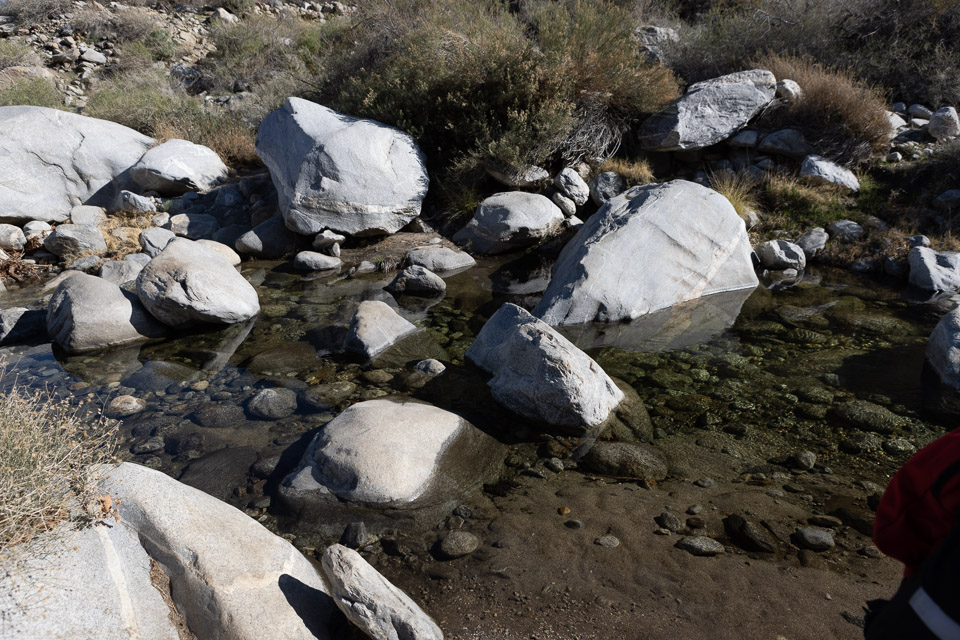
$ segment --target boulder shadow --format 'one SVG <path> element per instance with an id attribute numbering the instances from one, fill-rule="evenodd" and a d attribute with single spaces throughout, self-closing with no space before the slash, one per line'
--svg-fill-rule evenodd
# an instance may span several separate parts
<path id="1" fill-rule="evenodd" d="M 345 638 L 352 637 L 346 633 L 351 626 L 336 606 L 332 598 L 325 593 L 304 583 L 291 575 L 284 573 L 278 578 L 278 586 L 288 603 L 310 633 L 316 638 L 323 640 L 330 638 Z"/>

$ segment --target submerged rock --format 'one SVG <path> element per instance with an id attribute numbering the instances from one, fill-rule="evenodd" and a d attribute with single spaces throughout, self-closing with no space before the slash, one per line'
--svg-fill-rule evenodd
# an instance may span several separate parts
<path id="1" fill-rule="evenodd" d="M 647 445 L 637 443 L 597 441 L 587 452 L 582 461 L 583 468 L 592 472 L 615 477 L 641 480 L 648 478 L 659 481 L 667 476 L 668 470 L 665 457 L 661 452 Z"/>
<path id="2" fill-rule="evenodd" d="M 623 399 L 623 394 L 605 372 L 590 358 L 552 328 L 516 305 L 506 303 L 487 322 L 465 356 L 482 369 L 493 375 L 488 384 L 496 400 L 508 409 L 526 417 L 552 425 L 583 428 L 602 423 Z"/>
<path id="3" fill-rule="evenodd" d="M 408 266 L 393 279 L 386 287 L 387 291 L 395 295 L 436 296 L 443 294 L 446 289 L 446 284 L 441 278 L 429 270 L 421 266 Z"/>
<path id="4" fill-rule="evenodd" d="M 417 331 L 417 327 L 397 314 L 389 305 L 380 301 L 363 301 L 359 306 L 353 316 L 344 343 L 344 349 L 351 352 L 362 354 L 368 358 L 372 358 L 384 351 L 395 343 L 401 338 Z"/>
<path id="5" fill-rule="evenodd" d="M 352 117 L 299 98 L 288 98 L 284 106 L 268 115 L 260 125 L 256 145 L 257 152 L 269 169 L 279 196 L 280 208 L 288 228 L 302 234 L 316 234 L 326 229 L 357 236 L 392 234 L 418 216 L 429 182 L 423 155 L 413 138 L 398 130 L 378 122 Z"/>
<path id="6" fill-rule="evenodd" d="M 686 301 L 716 293 L 755 288 L 758 283 L 751 258 L 752 250 L 743 221 L 725 198 L 715 191 L 688 181 L 677 180 L 667 183 L 633 188 L 612 199 L 584 224 L 563 250 L 554 268 L 552 281 L 533 313 L 552 326 L 596 321 L 613 322 L 635 318 Z"/>

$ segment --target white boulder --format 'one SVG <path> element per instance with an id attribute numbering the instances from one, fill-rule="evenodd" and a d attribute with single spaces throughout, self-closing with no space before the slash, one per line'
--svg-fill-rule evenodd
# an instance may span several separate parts
<path id="1" fill-rule="evenodd" d="M 215 186 L 228 175 L 228 169 L 216 152 L 205 146 L 179 139 L 171 139 L 148 150 L 130 170 L 130 175 L 144 191 L 155 191 L 163 196 L 174 197 L 190 191 L 205 191 Z"/>
<path id="2" fill-rule="evenodd" d="M 757 245 L 757 253 L 764 268 L 772 270 L 779 270 L 794 269 L 801 272 L 806 266 L 806 257 L 804 249 L 796 244 L 783 240 L 770 240 Z"/>
<path id="3" fill-rule="evenodd" d="M 854 192 L 858 192 L 860 188 L 859 180 L 853 172 L 837 164 L 818 156 L 812 155 L 806 157 L 801 164 L 800 177 L 815 183 L 826 184 L 832 184 L 844 187 Z"/>
<path id="4" fill-rule="evenodd" d="M 937 252 L 929 247 L 913 247 L 908 253 L 909 273 L 909 283 L 925 291 L 942 292 L 953 292 L 960 291 L 960 253 L 952 252 Z"/>
<path id="5" fill-rule="evenodd" d="M 557 232 L 566 218 L 560 209 L 544 195 L 515 191 L 496 194 L 485 199 L 478 207 L 473 217 L 468 224 L 453 236 L 453 241 L 481 254 L 498 254 L 535 245 Z"/>
<path id="6" fill-rule="evenodd" d="M 351 320 L 343 346 L 346 351 L 362 354 L 368 358 L 373 358 L 394 344 L 400 339 L 417 331 L 417 327 L 397 314 L 389 305 L 380 301 L 365 301 L 360 303 Z"/>

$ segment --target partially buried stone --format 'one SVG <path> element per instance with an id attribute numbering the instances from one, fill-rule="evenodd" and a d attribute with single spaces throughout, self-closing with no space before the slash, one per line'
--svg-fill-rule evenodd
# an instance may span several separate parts
<path id="1" fill-rule="evenodd" d="M 681 539 L 675 546 L 696 556 L 714 556 L 724 552 L 724 548 L 721 543 L 711 538 L 704 536 L 689 536 Z"/>
<path id="2" fill-rule="evenodd" d="M 288 389 L 278 388 L 280 389 L 263 389 L 254 396 L 247 407 L 253 415 L 266 419 L 277 420 L 289 416 L 297 409 L 297 393 Z"/>
<path id="3" fill-rule="evenodd" d="M 465 531 L 453 531 L 442 540 L 439 546 L 440 555 L 446 559 L 456 559 L 473 553 L 479 546 L 479 539 L 474 535 Z"/>
<path id="4" fill-rule="evenodd" d="M 619 539 L 612 535 L 608 534 L 597 538 L 594 540 L 594 544 L 602 547 L 609 548 L 614 548 L 620 545 Z"/>
<path id="5" fill-rule="evenodd" d="M 146 402 L 142 399 L 129 395 L 122 395 L 114 398 L 109 404 L 105 412 L 108 417 L 113 418 L 122 418 L 130 416 L 143 411 L 146 407 Z"/>
<path id="6" fill-rule="evenodd" d="M 793 541 L 798 547 L 815 551 L 825 551 L 835 547 L 835 542 L 832 533 L 824 529 L 816 527 L 804 527 L 797 530 L 792 537 Z"/>
<path id="7" fill-rule="evenodd" d="M 679 532 L 684 528 L 683 524 L 678 516 L 670 512 L 664 512 L 655 518 L 656 523 L 662 527 L 673 532 Z"/>
<path id="8" fill-rule="evenodd" d="M 359 521 L 349 523 L 344 530 L 340 539 L 340 544 L 353 549 L 357 549 L 367 544 L 369 536 L 364 522 Z"/>

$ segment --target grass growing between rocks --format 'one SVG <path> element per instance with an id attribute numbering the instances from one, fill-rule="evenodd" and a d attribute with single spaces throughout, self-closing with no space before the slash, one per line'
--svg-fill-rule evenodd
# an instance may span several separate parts
<path id="1" fill-rule="evenodd" d="M 757 185 L 750 177 L 742 173 L 724 172 L 710 175 L 710 187 L 725 197 L 734 208 L 738 216 L 749 222 L 751 212 L 759 212 L 760 206 L 756 193 Z"/>
<path id="2" fill-rule="evenodd" d="M 619 174 L 625 181 L 627 187 L 638 186 L 648 184 L 655 181 L 654 175 L 647 160 L 631 160 L 620 158 L 609 158 L 603 162 L 599 169 L 600 172 L 606 172 L 610 171 Z"/>
<path id="3" fill-rule="evenodd" d="M 79 409 L 47 393 L 20 388 L 5 372 L 0 379 L 5 388 L 0 393 L 0 565 L 10 559 L 17 545 L 31 540 L 39 534 L 50 531 L 73 518 L 78 506 L 85 506 L 95 500 L 95 479 L 88 474 L 91 465 L 111 461 L 116 445 L 116 428 L 108 427 L 102 419 L 88 420 Z"/>
<path id="4" fill-rule="evenodd" d="M 60 109 L 65 108 L 61 94 L 50 81 L 40 78 L 22 79 L 4 87 L 0 88 L 0 107 L 7 106 L 29 105 Z"/>

